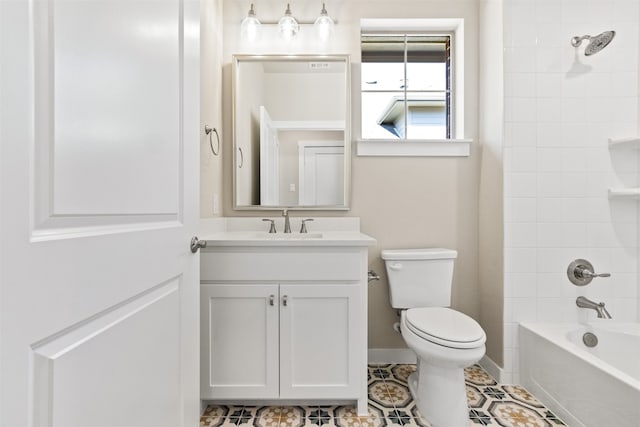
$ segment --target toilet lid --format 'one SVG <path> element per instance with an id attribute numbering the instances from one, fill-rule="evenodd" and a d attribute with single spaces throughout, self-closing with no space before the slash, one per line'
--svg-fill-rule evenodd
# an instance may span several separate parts
<path id="1" fill-rule="evenodd" d="M 484 331 L 478 323 L 470 317 L 460 312 L 444 307 L 429 307 L 427 308 L 414 308 L 407 310 L 406 315 L 407 326 L 415 333 L 425 339 L 444 346 L 456 348 L 474 348 L 484 344 L 486 337 Z"/>

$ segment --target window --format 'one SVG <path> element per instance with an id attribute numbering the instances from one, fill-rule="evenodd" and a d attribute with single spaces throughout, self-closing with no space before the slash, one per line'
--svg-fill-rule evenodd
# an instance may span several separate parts
<path id="1" fill-rule="evenodd" d="M 362 61 L 361 77 L 362 138 L 366 140 L 439 140 L 452 138 L 452 125 L 451 52 L 452 34 L 422 34 L 411 32 L 362 33 L 361 38 Z"/>

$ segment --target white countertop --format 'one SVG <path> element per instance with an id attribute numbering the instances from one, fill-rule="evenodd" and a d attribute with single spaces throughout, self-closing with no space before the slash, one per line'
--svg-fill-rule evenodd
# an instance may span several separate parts
<path id="1" fill-rule="evenodd" d="M 225 231 L 202 236 L 200 240 L 205 240 L 207 243 L 207 247 L 230 246 L 369 246 L 375 244 L 376 241 L 368 235 L 354 231 L 337 231 L 311 232 L 307 235 L 298 233 L 285 234 L 281 233 L 271 234 L 264 232 L 240 231 Z"/>
<path id="2" fill-rule="evenodd" d="M 292 233 L 283 233 L 282 220 L 276 222 L 276 226 L 279 231 L 273 234 L 268 233 L 268 223 L 262 222 L 262 218 L 220 218 L 205 220 L 201 222 L 199 239 L 207 241 L 207 247 L 250 246 L 279 246 L 312 246 L 316 247 L 337 246 L 370 246 L 375 244 L 376 240 L 369 236 L 359 231 L 359 218 L 314 218 L 313 222 L 307 223 L 309 230 L 307 234 L 298 233 L 300 218 L 291 217 Z"/>

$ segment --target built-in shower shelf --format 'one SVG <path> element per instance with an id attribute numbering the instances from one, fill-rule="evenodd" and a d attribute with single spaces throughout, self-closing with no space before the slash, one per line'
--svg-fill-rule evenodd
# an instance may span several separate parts
<path id="1" fill-rule="evenodd" d="M 636 137 L 620 138 L 609 138 L 609 147 L 612 148 L 639 149 L 640 149 L 640 136 L 634 136 Z"/>
<path id="2" fill-rule="evenodd" d="M 640 200 L 640 188 L 611 188 L 608 192 L 610 199 L 627 199 Z"/>

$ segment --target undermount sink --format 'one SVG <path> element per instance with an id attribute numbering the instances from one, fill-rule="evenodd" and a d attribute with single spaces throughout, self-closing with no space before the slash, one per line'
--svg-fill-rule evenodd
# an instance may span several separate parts
<path id="1" fill-rule="evenodd" d="M 302 240 L 311 239 L 323 239 L 323 233 L 317 233 L 319 232 L 311 233 L 277 233 L 259 232 L 255 233 L 254 237 L 259 239 L 278 240 L 293 240 L 304 239 Z"/>

